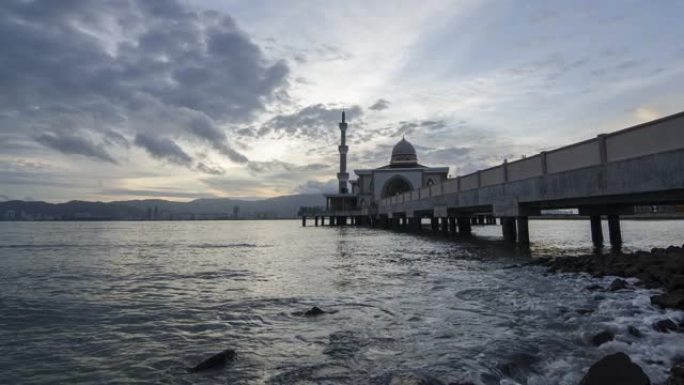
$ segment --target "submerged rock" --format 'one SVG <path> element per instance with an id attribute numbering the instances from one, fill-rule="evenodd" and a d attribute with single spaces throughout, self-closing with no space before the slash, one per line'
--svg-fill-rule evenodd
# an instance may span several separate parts
<path id="1" fill-rule="evenodd" d="M 400 374 L 391 374 L 387 376 L 383 376 L 379 381 L 373 382 L 374 384 L 389 385 L 444 385 L 444 383 L 433 377 L 426 375 L 410 373 L 402 373 Z"/>
<path id="2" fill-rule="evenodd" d="M 305 312 L 304 315 L 308 317 L 311 317 L 320 315 L 325 314 L 325 311 L 316 306 L 313 307 Z"/>
<path id="3" fill-rule="evenodd" d="M 629 334 L 635 337 L 640 338 L 642 337 L 642 334 L 639 329 L 635 327 L 630 325 L 631 326 L 628 326 L 627 330 Z"/>
<path id="4" fill-rule="evenodd" d="M 605 330 L 593 336 L 591 340 L 592 344 L 597 347 L 605 343 L 613 340 L 614 338 L 614 333 L 610 331 L 606 330 Z"/>
<path id="5" fill-rule="evenodd" d="M 604 287 L 598 284 L 591 284 L 593 285 L 586 286 L 585 289 L 591 291 L 596 291 L 604 289 L 602 288 Z"/>
<path id="6" fill-rule="evenodd" d="M 193 373 L 214 369 L 217 369 L 224 366 L 229 362 L 231 362 L 235 359 L 236 355 L 235 350 L 231 349 L 227 349 L 203 361 L 194 367 L 186 369 L 188 372 Z"/>
<path id="7" fill-rule="evenodd" d="M 677 331 L 679 328 L 677 324 L 671 320 L 669 319 L 664 319 L 656 322 L 652 324 L 653 329 L 659 332 L 665 333 L 669 333 L 671 331 Z"/>
<path id="8" fill-rule="evenodd" d="M 587 373 L 580 382 L 580 385 L 651 385 L 650 380 L 639 366 L 631 361 L 631 359 L 625 354 L 620 352 L 604 357 L 592 365 Z"/>
<path id="9" fill-rule="evenodd" d="M 618 278 L 617 278 L 609 285 L 608 290 L 611 291 L 617 291 L 626 289 L 630 286 L 628 284 L 625 280 Z"/>

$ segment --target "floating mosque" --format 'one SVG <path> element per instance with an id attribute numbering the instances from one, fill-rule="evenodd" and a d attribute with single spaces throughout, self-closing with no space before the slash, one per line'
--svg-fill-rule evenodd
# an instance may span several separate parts
<path id="1" fill-rule="evenodd" d="M 429 167 L 419 163 L 417 153 L 414 146 L 404 137 L 393 147 L 389 164 L 373 169 L 355 169 L 354 172 L 358 178 L 350 181 L 347 169 L 347 155 L 349 148 L 346 144 L 346 132 L 348 127 L 344 110 L 339 125 L 341 138 L 339 147 L 340 167 L 337 177 L 339 183 L 338 192 L 334 194 L 326 194 L 326 211 L 336 211 L 365 210 L 376 207 L 379 200 L 413 190 L 441 183 L 447 179 L 449 167 Z"/>

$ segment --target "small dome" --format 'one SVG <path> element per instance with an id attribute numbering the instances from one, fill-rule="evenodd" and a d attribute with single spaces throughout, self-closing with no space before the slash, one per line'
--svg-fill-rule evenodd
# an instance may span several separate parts
<path id="1" fill-rule="evenodd" d="M 417 156 L 416 151 L 413 145 L 402 137 L 402 140 L 395 145 L 392 151 L 390 164 L 396 166 L 411 166 L 417 164 Z"/>

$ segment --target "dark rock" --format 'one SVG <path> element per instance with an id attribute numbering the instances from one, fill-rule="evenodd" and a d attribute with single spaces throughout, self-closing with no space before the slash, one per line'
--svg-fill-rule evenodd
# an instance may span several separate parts
<path id="1" fill-rule="evenodd" d="M 376 382 L 380 384 L 393 385 L 444 385 L 444 383 L 435 378 L 426 375 L 410 373 L 402 373 L 400 374 L 392 374 L 388 376 L 383 378 L 379 381 Z"/>
<path id="2" fill-rule="evenodd" d="M 607 342 L 614 340 L 614 335 L 611 331 L 605 330 L 593 336 L 591 341 L 594 346 L 599 346 Z"/>
<path id="3" fill-rule="evenodd" d="M 577 309 L 576 312 L 581 315 L 585 315 L 593 313 L 595 311 L 592 309 Z"/>
<path id="4" fill-rule="evenodd" d="M 629 334 L 635 337 L 640 338 L 642 337 L 642 334 L 639 329 L 635 327 L 630 325 L 631 326 L 628 326 L 627 330 Z"/>
<path id="5" fill-rule="evenodd" d="M 625 280 L 617 278 L 609 285 L 608 290 L 611 291 L 615 291 L 627 289 L 629 286 L 627 282 Z"/>
<path id="6" fill-rule="evenodd" d="M 665 385 L 684 385 L 684 358 L 680 357 L 675 359 L 672 366 L 670 370 L 670 374 L 668 378 L 665 383 Z"/>
<path id="7" fill-rule="evenodd" d="M 651 304 L 659 306 L 665 308 L 673 308 L 680 309 L 684 310 L 684 289 L 680 289 L 678 290 L 670 291 L 666 293 L 657 295 L 651 297 Z"/>
<path id="8" fill-rule="evenodd" d="M 604 287 L 598 284 L 591 284 L 593 285 L 586 286 L 585 289 L 591 291 L 596 291 L 604 289 L 602 288 Z"/>
<path id="9" fill-rule="evenodd" d="M 502 364 L 497 365 L 497 369 L 504 375 L 518 382 L 524 382 L 530 373 L 534 371 L 532 366 L 538 361 L 537 357 L 531 354 L 525 353 L 516 353 L 508 357 L 508 361 Z"/>
<path id="10" fill-rule="evenodd" d="M 670 246 L 665 249 L 667 254 L 674 255 L 680 254 L 682 251 L 683 250 L 679 247 L 675 246 Z"/>
<path id="11" fill-rule="evenodd" d="M 678 330 L 678 326 L 676 323 L 669 319 L 664 319 L 656 322 L 652 324 L 653 329 L 659 332 L 665 333 L 669 333 L 671 331 L 676 331 Z"/>
<path id="12" fill-rule="evenodd" d="M 315 306 L 313 307 L 304 313 L 304 315 L 308 317 L 312 317 L 320 315 L 325 314 L 325 311 L 324 311 L 318 307 Z"/>
<path id="13" fill-rule="evenodd" d="M 604 357 L 592 365 L 587 373 L 581 380 L 580 385 L 650 385 L 650 380 L 639 366 L 633 363 L 630 358 L 625 354 L 620 352 Z"/>
<path id="14" fill-rule="evenodd" d="M 678 274 L 673 276 L 668 280 L 666 288 L 670 291 L 673 291 L 681 289 L 684 289 L 684 274 Z"/>
<path id="15" fill-rule="evenodd" d="M 193 373 L 214 369 L 217 369 L 224 366 L 229 362 L 232 362 L 236 356 L 236 352 L 232 349 L 227 349 L 222 352 L 215 355 L 203 361 L 194 367 L 186 369 L 188 372 Z"/>

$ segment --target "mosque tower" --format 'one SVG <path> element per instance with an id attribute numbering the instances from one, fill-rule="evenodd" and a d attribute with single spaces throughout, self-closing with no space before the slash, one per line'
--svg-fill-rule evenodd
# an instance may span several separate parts
<path id="1" fill-rule="evenodd" d="M 347 162 L 347 158 L 348 147 L 346 144 L 346 134 L 347 124 L 345 121 L 345 113 L 343 109 L 342 114 L 342 118 L 339 124 L 339 128 L 341 132 L 341 143 L 339 147 L 340 161 L 340 170 L 337 176 L 339 183 L 339 194 L 348 194 L 348 183 L 349 175 L 346 170 Z"/>

